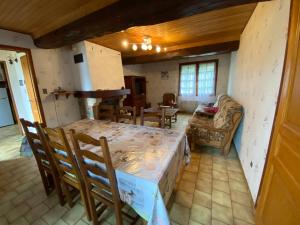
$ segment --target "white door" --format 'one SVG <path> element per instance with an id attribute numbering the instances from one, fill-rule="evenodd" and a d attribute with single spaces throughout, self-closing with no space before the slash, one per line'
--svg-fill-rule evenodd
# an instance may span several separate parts
<path id="1" fill-rule="evenodd" d="M 0 88 L 0 127 L 6 126 L 14 124 L 13 116 L 12 113 L 11 108 L 7 94 L 7 92 L 6 88 Z"/>

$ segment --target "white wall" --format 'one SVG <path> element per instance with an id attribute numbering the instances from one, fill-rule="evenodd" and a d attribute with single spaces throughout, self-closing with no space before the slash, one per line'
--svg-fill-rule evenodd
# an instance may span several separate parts
<path id="1" fill-rule="evenodd" d="M 239 102 L 243 105 L 245 113 L 244 118 L 235 136 L 234 140 L 249 186 L 253 199 L 256 199 L 261 179 L 266 157 L 277 101 L 283 67 L 287 37 L 290 1 L 288 0 L 276 0 L 268 2 L 259 3 L 244 31 L 241 37 L 240 47 L 237 52 L 232 54 L 231 61 L 229 88 L 228 93 Z"/>
<path id="2" fill-rule="evenodd" d="M 73 71 L 75 86 L 76 90 L 90 91 L 95 90 L 113 90 L 120 89 L 125 86 L 121 56 L 120 52 L 86 41 L 83 41 L 73 45 L 71 54 L 73 58 L 73 56 L 81 53 L 83 56 L 83 62 L 75 64 L 73 61 Z M 96 103 L 96 99 L 89 98 L 87 99 L 80 99 L 80 106 L 81 112 L 83 117 L 93 118 L 93 111 L 92 106 Z"/>
<path id="3" fill-rule="evenodd" d="M 71 61 L 72 59 L 68 53 L 71 50 L 66 48 L 49 50 L 43 49 L 39 49 L 34 46 L 32 38 L 28 35 L 25 35 L 0 29 L 0 44 L 3 45 L 13 46 L 27 48 L 31 49 L 38 85 L 46 119 L 47 125 L 53 127 L 66 124 L 74 121 L 80 119 L 79 106 L 76 98 L 70 97 L 67 99 L 63 97 L 56 101 L 54 96 L 49 96 L 49 93 L 59 86 L 68 90 L 73 90 L 74 87 Z M 42 91 L 44 88 L 48 90 L 48 94 L 43 94 Z"/>
<path id="4" fill-rule="evenodd" d="M 162 101 L 162 97 L 164 93 L 168 92 L 172 92 L 178 95 L 179 75 L 179 64 L 181 63 L 197 61 L 201 61 L 213 59 L 218 59 L 219 61 L 218 67 L 217 90 L 217 95 L 223 93 L 227 93 L 227 88 L 229 72 L 230 60 L 230 54 L 223 54 L 221 55 L 189 58 L 178 60 L 167 61 L 163 62 L 143 64 L 137 65 L 127 65 L 123 66 L 124 75 L 136 75 L 145 76 L 147 81 L 147 101 L 151 102 L 152 106 L 157 106 L 158 103 Z M 190 101 L 179 100 L 179 105 L 181 110 L 186 111 L 193 112 L 199 103 L 199 99 L 195 98 L 194 100 Z M 161 72 L 166 70 L 169 74 L 169 80 L 161 80 Z"/>
<path id="5" fill-rule="evenodd" d="M 88 91 L 101 89 L 104 90 L 110 90 L 119 89 L 124 86 L 124 81 L 122 63 L 121 56 L 120 52 L 86 41 L 77 43 L 73 46 L 73 50 L 72 55 L 82 53 L 84 62 L 80 63 L 74 64 L 73 68 L 74 75 L 76 76 L 75 83 L 76 89 L 81 90 Z"/>

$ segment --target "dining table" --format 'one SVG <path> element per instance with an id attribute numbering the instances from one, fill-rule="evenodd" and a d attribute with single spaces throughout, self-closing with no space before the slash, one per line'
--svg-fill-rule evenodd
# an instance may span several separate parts
<path id="1" fill-rule="evenodd" d="M 148 225 L 170 225 L 170 222 L 166 206 L 174 189 L 177 179 L 183 166 L 189 162 L 190 158 L 190 152 L 186 136 L 185 131 L 165 129 L 129 124 L 112 122 L 101 120 L 83 119 L 62 127 L 66 133 L 68 138 L 70 138 L 70 128 L 78 132 L 87 134 L 97 139 L 103 136 L 107 139 L 112 162 L 115 169 L 118 187 L 121 200 L 128 204 L 132 209 L 144 219 Z M 91 147 L 87 149 L 97 154 L 101 154 L 101 148 Z"/>

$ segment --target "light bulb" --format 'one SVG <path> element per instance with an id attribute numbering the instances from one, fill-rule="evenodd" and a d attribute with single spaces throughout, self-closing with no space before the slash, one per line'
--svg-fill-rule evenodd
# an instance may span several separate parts
<path id="1" fill-rule="evenodd" d="M 127 40 L 123 40 L 122 43 L 123 47 L 127 48 L 128 46 L 128 41 Z"/>
<path id="2" fill-rule="evenodd" d="M 156 51 L 158 54 L 161 50 L 161 47 L 160 46 L 156 46 Z"/>
<path id="3" fill-rule="evenodd" d="M 147 44 L 146 43 L 142 43 L 141 47 L 142 49 L 143 50 L 147 50 Z"/>
<path id="4" fill-rule="evenodd" d="M 148 50 L 152 50 L 152 45 L 150 43 L 148 46 Z"/>
<path id="5" fill-rule="evenodd" d="M 167 50 L 167 48 L 165 46 L 164 49 L 165 53 Z"/>
<path id="6" fill-rule="evenodd" d="M 135 44 L 132 45 L 132 50 L 135 51 L 138 49 L 138 46 Z"/>

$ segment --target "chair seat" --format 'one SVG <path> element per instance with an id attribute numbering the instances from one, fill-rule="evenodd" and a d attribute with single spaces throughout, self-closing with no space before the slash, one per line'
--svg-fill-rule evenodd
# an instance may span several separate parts
<path id="1" fill-rule="evenodd" d="M 91 191 L 93 193 L 104 198 L 109 201 L 113 203 L 112 194 L 111 192 L 106 191 L 102 189 L 100 189 L 97 187 L 93 187 Z"/>

